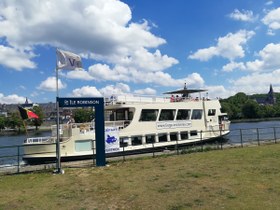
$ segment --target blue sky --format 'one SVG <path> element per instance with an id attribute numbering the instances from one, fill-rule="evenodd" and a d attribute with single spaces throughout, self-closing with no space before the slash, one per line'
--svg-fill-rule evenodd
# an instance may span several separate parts
<path id="1" fill-rule="evenodd" d="M 0 72 L 1 76 L 0 85 L 0 104 L 23 103 L 26 97 L 33 102 L 39 103 L 55 101 L 56 94 L 55 83 L 56 47 L 81 55 L 84 70 L 80 71 L 59 70 L 59 95 L 63 97 L 90 97 L 109 96 L 113 94 L 131 94 L 160 95 L 166 91 L 182 88 L 186 81 L 189 88 L 199 88 L 208 89 L 208 96 L 225 98 L 240 92 L 248 94 L 261 93 L 268 93 L 270 83 L 276 92 L 280 92 L 280 2 L 267 0 L 237 0 L 233 1 L 223 0 L 152 0 L 126 0 L 122 1 L 110 0 L 60 0 L 36 1 L 30 0 L 20 1 L 0 0 Z"/>

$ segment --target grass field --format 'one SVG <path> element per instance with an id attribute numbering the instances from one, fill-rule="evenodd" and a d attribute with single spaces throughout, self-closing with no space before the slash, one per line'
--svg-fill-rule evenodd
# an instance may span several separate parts
<path id="1" fill-rule="evenodd" d="M 0 175 L 0 209 L 71 209 L 75 210 L 98 209 L 167 209 L 171 210 L 180 209 L 258 209 L 280 209 L 280 144 L 262 146 L 220 150 L 174 156 L 162 156 L 154 158 L 144 158 L 112 163 L 108 167 L 92 168 L 77 168 L 65 169 L 65 175 L 53 175 L 51 171 L 14 175 Z"/>

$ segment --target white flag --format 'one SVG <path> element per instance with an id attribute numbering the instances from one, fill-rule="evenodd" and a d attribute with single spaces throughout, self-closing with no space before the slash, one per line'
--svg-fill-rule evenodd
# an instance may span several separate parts
<path id="1" fill-rule="evenodd" d="M 82 65 L 81 58 L 80 56 L 71 52 L 66 51 L 57 49 L 57 69 L 77 70 L 78 70 L 82 69 Z"/>

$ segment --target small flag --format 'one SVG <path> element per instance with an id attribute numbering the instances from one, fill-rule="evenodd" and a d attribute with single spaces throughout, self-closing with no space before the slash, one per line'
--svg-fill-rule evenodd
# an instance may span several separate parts
<path id="1" fill-rule="evenodd" d="M 71 52 L 66 51 L 57 49 L 57 69 L 77 70 L 78 70 L 82 69 L 82 65 L 81 58 L 80 56 Z"/>
<path id="2" fill-rule="evenodd" d="M 27 109 L 20 106 L 18 106 L 19 111 L 21 116 L 23 120 L 28 119 L 34 118 L 38 119 L 39 118 L 38 115 L 37 115 L 33 112 Z"/>

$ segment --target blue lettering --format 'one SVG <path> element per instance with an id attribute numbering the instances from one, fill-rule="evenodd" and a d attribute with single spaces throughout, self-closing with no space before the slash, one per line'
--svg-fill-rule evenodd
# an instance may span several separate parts
<path id="1" fill-rule="evenodd" d="M 71 60 L 69 57 L 69 61 L 72 67 L 73 66 L 75 65 L 75 59 Z"/>

